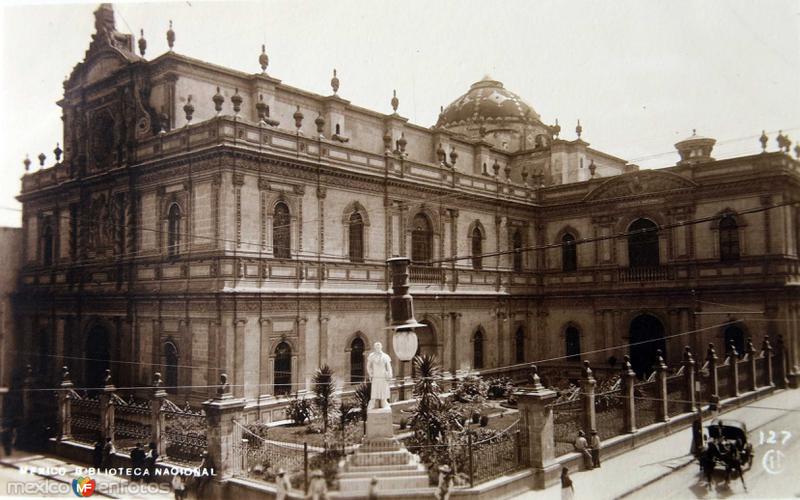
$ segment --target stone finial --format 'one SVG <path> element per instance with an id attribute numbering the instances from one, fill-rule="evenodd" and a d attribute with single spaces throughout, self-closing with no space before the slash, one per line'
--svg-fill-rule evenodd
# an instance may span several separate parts
<path id="1" fill-rule="evenodd" d="M 762 130 L 762 133 L 759 139 L 762 148 L 762 152 L 766 152 L 767 145 L 768 141 L 768 136 L 766 135 L 765 130 Z"/>
<path id="2" fill-rule="evenodd" d="M 789 154 L 791 146 L 792 142 L 787 134 L 784 137 L 784 146 L 785 144 L 784 152 Z"/>
<path id="3" fill-rule="evenodd" d="M 750 355 L 751 357 L 756 351 L 752 339 L 752 337 L 748 337 L 746 341 L 745 349 L 746 353 Z"/>
<path id="4" fill-rule="evenodd" d="M 235 88 L 235 92 L 233 96 L 232 95 L 231 100 L 233 107 L 234 113 L 237 114 L 241 111 L 241 105 L 243 101 L 243 98 L 239 95 L 238 88 Z"/>
<path id="5" fill-rule="evenodd" d="M 333 76 L 330 82 L 331 87 L 334 93 L 334 95 L 336 95 L 340 86 L 340 81 L 337 76 L 337 70 L 333 68 Z"/>
<path id="6" fill-rule="evenodd" d="M 393 96 L 391 100 L 391 105 L 395 114 L 397 113 L 397 110 L 399 106 L 399 100 L 397 97 L 396 90 L 393 90 Z"/>
<path id="7" fill-rule="evenodd" d="M 269 63 L 269 58 L 266 52 L 265 45 L 266 44 L 262 44 L 262 51 L 258 59 L 262 72 L 262 74 L 265 74 Z"/>
<path id="8" fill-rule="evenodd" d="M 228 381 L 228 376 L 225 372 L 220 375 L 219 383 L 216 394 L 217 399 L 221 399 L 226 397 L 230 397 L 230 385 Z"/>
<path id="9" fill-rule="evenodd" d="M 583 361 L 582 374 L 582 378 L 587 379 L 593 379 L 593 373 L 590 367 L 590 363 L 587 359 Z"/>
<path id="10" fill-rule="evenodd" d="M 776 142 L 778 146 L 779 151 L 783 150 L 785 140 L 781 130 L 780 129 L 776 138 Z"/>
<path id="11" fill-rule="evenodd" d="M 664 359 L 662 351 L 658 348 L 656 351 L 656 359 L 654 364 L 655 364 L 656 371 L 666 371 L 667 367 Z"/>
<path id="12" fill-rule="evenodd" d="M 737 358 L 739 354 L 735 346 L 735 343 L 733 339 L 731 339 L 728 344 L 728 348 L 727 351 L 728 355 L 732 358 Z"/>
<path id="13" fill-rule="evenodd" d="M 40 153 L 38 156 L 38 159 L 41 167 L 43 167 L 46 159 L 46 155 L 44 153 Z"/>
<path id="14" fill-rule="evenodd" d="M 111 370 L 106 368 L 105 373 L 103 381 L 104 379 L 104 386 L 107 390 L 114 387 L 112 380 Z"/>
<path id="15" fill-rule="evenodd" d="M 318 115 L 316 119 L 315 118 L 315 123 L 317 130 L 318 135 L 321 137 L 323 136 L 324 128 L 325 124 L 325 120 L 321 113 L 318 113 Z"/>
<path id="16" fill-rule="evenodd" d="M 157 388 L 155 389 L 162 388 L 164 385 L 162 380 L 162 376 L 160 372 L 155 372 L 153 378 L 152 387 Z"/>
<path id="17" fill-rule="evenodd" d="M 256 103 L 255 107 L 256 107 L 258 117 L 261 124 L 266 124 L 267 107 L 266 103 L 264 103 L 262 94 L 259 94 L 259 99 Z"/>
<path id="18" fill-rule="evenodd" d="M 593 159 L 591 159 L 589 167 L 590 175 L 591 178 L 594 178 L 596 171 L 596 164 L 595 164 Z"/>
<path id="19" fill-rule="evenodd" d="M 578 118 L 576 129 L 575 129 L 578 139 L 582 138 L 581 137 L 582 131 L 583 129 L 580 123 L 580 121 Z"/>
<path id="20" fill-rule="evenodd" d="M 544 387 L 538 374 L 538 368 L 535 364 L 531 366 L 530 380 L 535 391 L 536 390 L 543 390 Z"/>
<path id="21" fill-rule="evenodd" d="M 523 180 L 523 184 L 527 186 L 528 184 L 528 180 L 529 172 L 527 168 L 527 166 L 523 166 L 523 168 L 521 172 L 521 176 Z"/>
<path id="22" fill-rule="evenodd" d="M 303 119 L 304 119 L 304 116 L 300 109 L 299 105 L 298 105 L 294 114 L 293 113 L 293 117 L 295 121 L 295 125 L 298 130 L 301 128 Z"/>
<path id="23" fill-rule="evenodd" d="M 797 159 L 800 159 L 800 143 L 797 143 L 794 148 L 794 152 Z"/>
<path id="24" fill-rule="evenodd" d="M 497 177 L 499 176 L 500 165 L 499 164 L 496 158 L 493 163 L 492 168 L 494 172 L 494 176 Z"/>
<path id="25" fill-rule="evenodd" d="M 763 339 L 761 348 L 765 355 L 768 356 L 770 352 L 771 353 L 773 349 L 770 342 L 769 337 L 768 335 L 765 335 L 764 339 Z"/>
<path id="26" fill-rule="evenodd" d="M 441 143 L 440 142 L 436 151 L 437 157 L 437 158 L 440 164 L 444 163 L 446 158 L 446 154 L 444 149 Z"/>
<path id="27" fill-rule="evenodd" d="M 145 38 L 144 37 L 143 29 L 140 29 L 140 37 L 138 41 L 138 45 L 139 51 L 141 56 L 144 57 L 147 47 L 147 42 Z"/>
<path id="28" fill-rule="evenodd" d="M 401 132 L 401 135 L 397 142 L 398 148 L 400 153 L 405 153 L 407 142 L 407 141 L 404 136 L 404 132 Z"/>
<path id="29" fill-rule="evenodd" d="M 552 131 L 553 137 L 557 139 L 560 135 L 561 127 L 558 122 L 558 120 L 556 117 L 555 123 L 552 127 Z"/>
<path id="30" fill-rule="evenodd" d="M 175 38 L 175 33 L 173 29 L 173 22 L 171 19 L 169 22 L 169 28 L 166 35 L 169 48 L 170 51 L 172 51 L 174 46 Z"/>
<path id="31" fill-rule="evenodd" d="M 622 376 L 635 376 L 635 373 L 632 368 L 629 355 L 624 355 L 623 362 L 621 366 L 622 368 Z"/>
<path id="32" fill-rule="evenodd" d="M 31 161 L 29 158 L 30 157 L 26 154 L 25 158 L 23 161 L 24 167 L 26 172 L 28 172 L 30 167 Z"/>
<path id="33" fill-rule="evenodd" d="M 195 109 L 192 103 L 192 96 L 191 94 L 187 96 L 187 101 L 183 108 L 185 113 L 185 117 L 187 122 L 187 125 L 191 122 Z"/>
<path id="34" fill-rule="evenodd" d="M 451 146 L 450 156 L 451 166 L 455 166 L 458 156 L 458 154 L 455 148 Z"/>
<path id="35" fill-rule="evenodd" d="M 68 382 L 70 382 L 70 373 L 68 368 L 66 365 L 62 367 L 61 374 L 61 378 L 62 384 Z"/>
<path id="36" fill-rule="evenodd" d="M 54 154 L 56 159 L 56 162 L 60 162 L 61 154 L 62 156 L 63 151 L 60 147 L 60 144 L 57 142 L 56 148 L 53 151 Z"/>
<path id="37" fill-rule="evenodd" d="M 683 364 L 691 366 L 695 364 L 695 363 L 692 351 L 691 352 L 691 347 L 687 345 L 684 349 L 683 360 Z"/>
<path id="38" fill-rule="evenodd" d="M 215 110 L 218 115 L 222 111 L 222 107 L 225 100 L 224 96 L 221 93 L 219 85 L 216 90 L 216 94 L 212 98 L 215 106 Z"/>
<path id="39" fill-rule="evenodd" d="M 511 174 L 512 169 L 510 163 L 506 163 L 505 168 L 504 166 L 504 171 L 506 178 L 506 180 L 510 180 Z"/>
<path id="40" fill-rule="evenodd" d="M 717 355 L 716 354 L 715 348 L 713 343 L 709 343 L 706 358 L 707 361 L 713 361 L 715 364 L 718 359 Z"/>

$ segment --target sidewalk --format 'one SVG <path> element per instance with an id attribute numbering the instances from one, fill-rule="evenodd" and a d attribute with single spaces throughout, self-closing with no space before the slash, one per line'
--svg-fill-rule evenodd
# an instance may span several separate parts
<path id="1" fill-rule="evenodd" d="M 72 496 L 72 483 L 75 478 L 86 476 L 96 481 L 96 488 L 93 496 L 109 498 L 175 498 L 167 484 L 160 485 L 135 482 L 123 476 L 102 473 L 89 475 L 77 473 L 81 469 L 87 469 L 91 466 L 44 454 L 38 454 L 15 450 L 11 456 L 0 459 L 0 471 L 7 471 L 0 475 L 0 496 L 9 495 L 9 483 L 14 482 L 37 483 L 45 483 L 49 480 L 59 484 L 50 484 L 46 496 L 51 496 L 64 490 Z M 43 491 L 33 488 L 27 492 L 36 497 L 44 496 Z M 12 469 L 16 469 L 18 473 L 8 474 Z"/>
<path id="2" fill-rule="evenodd" d="M 601 468 L 588 471 L 570 471 L 576 498 L 609 499 L 623 498 L 656 481 L 678 469 L 692 464 L 693 458 L 689 452 L 691 443 L 691 427 L 664 438 L 654 441 L 634 450 L 602 462 Z M 726 418 L 740 419 L 746 423 L 752 439 L 754 430 L 783 415 L 783 410 L 800 408 L 800 390 L 787 389 L 752 403 L 751 406 L 776 408 L 776 410 L 744 407 L 721 414 Z M 561 487 L 559 483 L 542 491 L 531 491 L 516 497 L 517 499 L 538 500 L 560 499 Z"/>

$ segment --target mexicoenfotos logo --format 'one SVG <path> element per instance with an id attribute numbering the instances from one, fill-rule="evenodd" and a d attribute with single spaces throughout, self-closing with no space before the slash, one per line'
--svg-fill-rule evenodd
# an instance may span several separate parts
<path id="1" fill-rule="evenodd" d="M 72 489 L 76 496 L 81 497 L 87 497 L 91 496 L 94 492 L 96 488 L 96 481 L 88 477 L 83 476 L 73 479 L 72 484 Z"/>

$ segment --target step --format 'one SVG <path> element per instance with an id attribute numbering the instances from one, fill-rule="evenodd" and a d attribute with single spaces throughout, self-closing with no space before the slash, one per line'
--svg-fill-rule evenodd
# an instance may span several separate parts
<path id="1" fill-rule="evenodd" d="M 378 480 L 378 492 L 396 490 L 403 490 L 425 488 L 430 487 L 428 474 L 424 472 L 420 473 L 386 477 L 379 476 L 371 476 L 360 478 L 340 478 L 339 483 L 340 491 L 343 493 L 360 491 L 364 492 L 368 491 L 371 482 L 374 477 Z"/>
<path id="2" fill-rule="evenodd" d="M 360 468 L 339 473 L 339 479 L 346 478 L 361 478 L 406 476 L 413 475 L 417 473 L 426 474 L 424 467 L 417 466 L 410 469 L 402 469 L 398 470 L 394 465 L 392 469 L 374 470 L 363 470 Z"/>
<path id="3" fill-rule="evenodd" d="M 412 455 L 406 450 L 400 451 L 383 452 L 367 453 L 361 453 L 357 452 L 349 458 L 348 463 L 360 466 L 383 465 L 401 465 L 409 463 L 412 461 Z"/>
<path id="4" fill-rule="evenodd" d="M 350 464 L 345 464 L 343 468 L 342 467 L 343 472 L 357 472 L 366 474 L 379 472 L 387 470 L 387 467 L 383 465 L 375 465 L 361 466 Z M 416 463 L 411 463 L 399 465 L 392 465 L 390 471 L 415 471 L 420 470 L 420 464 L 415 462 Z"/>

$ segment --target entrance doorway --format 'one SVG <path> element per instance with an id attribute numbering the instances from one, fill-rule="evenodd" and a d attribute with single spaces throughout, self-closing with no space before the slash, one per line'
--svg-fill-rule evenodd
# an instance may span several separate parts
<path id="1" fill-rule="evenodd" d="M 87 336 L 85 354 L 86 352 L 85 375 L 87 386 L 91 388 L 99 388 L 103 386 L 105 382 L 105 371 L 110 368 L 110 355 L 109 334 L 107 329 L 101 326 L 97 325 L 91 328 Z"/>
<path id="2" fill-rule="evenodd" d="M 659 319 L 649 314 L 642 314 L 633 319 L 630 325 L 629 335 L 631 366 L 639 378 L 645 378 L 652 373 L 658 350 L 661 351 L 663 357 L 666 358 L 666 345 L 664 327 Z"/>

